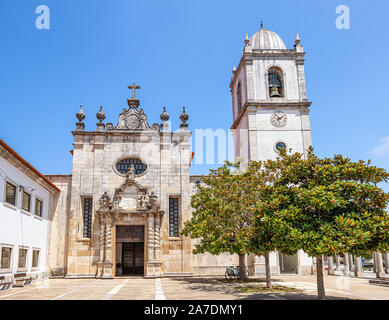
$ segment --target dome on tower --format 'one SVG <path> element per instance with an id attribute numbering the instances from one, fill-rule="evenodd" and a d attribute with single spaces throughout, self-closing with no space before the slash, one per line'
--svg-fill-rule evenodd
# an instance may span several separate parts
<path id="1" fill-rule="evenodd" d="M 253 50 L 254 49 L 260 50 L 267 49 L 281 49 L 285 51 L 286 47 L 283 41 L 275 32 L 262 28 L 254 34 L 250 39 L 250 44 Z"/>

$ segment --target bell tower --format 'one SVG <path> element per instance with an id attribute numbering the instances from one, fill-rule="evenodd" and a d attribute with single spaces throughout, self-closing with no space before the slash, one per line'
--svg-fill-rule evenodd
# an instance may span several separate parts
<path id="1" fill-rule="evenodd" d="M 281 148 L 291 149 L 295 152 L 305 153 L 311 143 L 311 135 L 309 115 L 309 108 L 312 103 L 307 100 L 304 68 L 305 54 L 303 47 L 300 43 L 300 39 L 297 34 L 293 49 L 287 49 L 282 39 L 275 32 L 262 28 L 250 38 L 246 35 L 245 43 L 242 56 L 238 68 L 234 67 L 230 87 L 232 95 L 233 115 L 233 125 L 235 144 L 235 157 L 243 159 L 244 161 L 273 159 L 277 157 Z"/>

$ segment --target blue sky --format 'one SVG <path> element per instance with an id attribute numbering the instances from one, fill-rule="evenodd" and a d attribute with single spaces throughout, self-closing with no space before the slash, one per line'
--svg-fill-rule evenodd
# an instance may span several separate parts
<path id="1" fill-rule="evenodd" d="M 0 85 L 1 119 L 0 136 L 41 172 L 49 174 L 71 174 L 72 160 L 69 152 L 72 148 L 72 131 L 75 127 L 75 116 L 80 104 L 84 104 L 86 130 L 94 130 L 96 126 L 96 114 L 101 104 L 107 116 L 106 122 L 115 123 L 130 94 L 127 85 L 135 81 L 143 87 L 138 94 L 150 123 L 158 122 L 162 107 L 166 105 L 174 130 L 180 124 L 179 117 L 183 104 L 187 107 L 190 129 L 229 128 L 232 122 L 231 99 L 229 85 L 233 65 L 238 64 L 242 51 L 245 32 L 251 35 L 259 29 L 262 19 L 266 28 L 277 32 L 290 49 L 293 45 L 296 32 L 300 34 L 302 44 L 307 52 L 306 69 L 308 99 L 312 101 L 311 112 L 312 139 L 315 150 L 321 157 L 341 153 L 353 159 L 372 159 L 375 165 L 389 169 L 389 109 L 385 100 L 388 92 L 389 50 L 387 18 L 389 3 L 382 1 L 334 1 L 290 0 L 269 1 L 229 0 L 197 1 L 67 0 L 1 0 L 0 26 L 1 34 Z M 51 30 L 38 30 L 35 26 L 35 7 L 46 4 L 50 9 Z M 336 7 L 343 4 L 350 6 L 351 30 L 338 30 L 335 25 Z M 205 174 L 211 166 L 192 165 L 191 174 Z"/>

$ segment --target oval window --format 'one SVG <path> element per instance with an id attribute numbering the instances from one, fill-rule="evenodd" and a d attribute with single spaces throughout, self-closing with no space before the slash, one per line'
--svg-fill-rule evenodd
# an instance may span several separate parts
<path id="1" fill-rule="evenodd" d="M 277 152 L 279 152 L 283 149 L 286 149 L 286 144 L 283 142 L 278 142 L 277 144 L 276 142 L 275 150 L 276 148 Z"/>
<path id="2" fill-rule="evenodd" d="M 131 167 L 134 167 L 135 173 L 135 175 L 141 175 L 145 173 L 148 167 L 146 163 L 142 162 L 140 159 L 136 158 L 127 158 L 121 160 L 116 163 L 116 168 L 119 173 L 123 175 L 126 175 Z"/>

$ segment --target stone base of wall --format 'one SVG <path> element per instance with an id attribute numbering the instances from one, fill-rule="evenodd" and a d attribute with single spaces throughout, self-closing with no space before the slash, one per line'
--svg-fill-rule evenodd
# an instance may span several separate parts
<path id="1" fill-rule="evenodd" d="M 160 276 L 163 277 L 193 277 L 193 273 L 164 273 Z"/>
<path id="2" fill-rule="evenodd" d="M 66 268 L 54 268 L 50 269 L 50 278 L 61 278 L 65 277 L 65 276 L 67 272 Z"/>
<path id="3" fill-rule="evenodd" d="M 75 279 L 92 278 L 96 278 L 96 274 L 66 274 L 64 278 L 67 279 Z"/>

